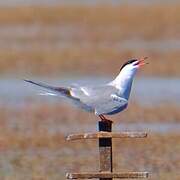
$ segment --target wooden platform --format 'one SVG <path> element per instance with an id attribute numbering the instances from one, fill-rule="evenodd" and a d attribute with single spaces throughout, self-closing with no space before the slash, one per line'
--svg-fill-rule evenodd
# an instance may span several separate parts
<path id="1" fill-rule="evenodd" d="M 102 178 L 117 178 L 121 179 L 130 178 L 147 178 L 148 176 L 148 172 L 132 172 L 118 173 L 104 172 L 100 172 L 98 173 L 67 173 L 66 176 L 67 179 L 85 179 Z"/>
<path id="2" fill-rule="evenodd" d="M 72 134 L 67 136 L 66 139 L 68 141 L 84 139 L 91 139 L 108 138 L 145 138 L 147 137 L 147 133 L 145 132 L 116 132 L 118 133 L 114 132 L 107 132 L 101 131 L 103 132 L 92 133 L 76 134 Z"/>

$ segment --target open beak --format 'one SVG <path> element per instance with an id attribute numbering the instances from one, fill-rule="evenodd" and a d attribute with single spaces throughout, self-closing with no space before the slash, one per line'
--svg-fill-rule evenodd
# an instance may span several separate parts
<path id="1" fill-rule="evenodd" d="M 146 65 L 144 64 L 148 64 L 148 62 L 144 61 L 149 57 L 142 57 L 144 58 L 140 58 L 138 61 L 138 66 L 140 67 Z"/>

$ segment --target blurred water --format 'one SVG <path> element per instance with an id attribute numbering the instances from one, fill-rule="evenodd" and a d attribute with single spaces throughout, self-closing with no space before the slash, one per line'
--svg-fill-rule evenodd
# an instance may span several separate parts
<path id="1" fill-rule="evenodd" d="M 175 2 L 179 2 L 176 0 L 150 0 L 152 1 L 146 0 L 114 0 L 108 1 L 110 0 L 85 0 L 87 1 L 81 0 L 48 0 L 5 0 L 7 1 L 0 0 L 0 5 L 10 6 L 25 5 L 48 5 L 65 4 L 80 4 L 93 5 L 99 3 L 105 3 L 112 4 L 116 5 L 122 3 L 140 3 L 138 4 L 147 3 L 145 4 L 154 3 L 163 3 L 168 2 L 170 3 Z"/>
<path id="2" fill-rule="evenodd" d="M 110 0 L 85 0 L 87 1 L 81 0 L 47 0 L 7 0 L 5 1 L 1 0 L 0 3 L 0 5 L 10 6 L 19 5 L 49 5 L 66 4 L 78 4 L 93 5 L 99 3 L 106 3 L 115 5 L 123 3 L 129 3 L 144 4 L 161 3 L 169 3 L 178 2 L 178 0 L 150 0 L 152 1 L 146 0 L 114 0 L 108 1 Z"/>
<path id="3" fill-rule="evenodd" d="M 176 78 L 157 78 L 153 77 L 151 78 L 139 78 L 135 79 L 133 86 L 132 93 L 132 99 L 144 105 L 150 105 L 156 103 L 156 104 L 160 103 L 169 102 L 180 104 L 180 79 Z M 59 99 L 52 97 L 41 97 L 36 95 L 42 91 L 42 89 L 27 83 L 20 79 L 13 79 L 7 78 L 9 79 L 3 78 L 5 79 L 0 79 L 0 98 L 1 100 L 0 104 L 19 105 L 26 101 L 28 97 L 29 98 L 37 100 L 38 97 L 40 101 L 59 101 Z M 36 81 L 41 81 L 52 85 L 59 86 L 68 86 L 73 84 L 86 85 L 95 85 L 107 82 L 111 80 L 111 77 L 103 78 L 92 77 L 84 78 L 72 78 L 70 77 L 66 79 L 58 78 L 60 79 L 54 78 L 40 78 L 42 79 L 35 78 L 31 78 Z"/>

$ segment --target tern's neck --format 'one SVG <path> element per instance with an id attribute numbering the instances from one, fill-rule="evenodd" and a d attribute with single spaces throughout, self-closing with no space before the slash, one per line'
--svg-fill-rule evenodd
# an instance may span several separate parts
<path id="1" fill-rule="evenodd" d="M 124 98 L 129 99 L 130 94 L 132 85 L 133 79 L 136 73 L 137 69 L 130 69 L 132 70 L 126 69 L 122 69 L 118 76 L 111 82 L 111 85 L 115 86 L 116 88 L 120 90 L 120 94 L 124 96 Z"/>

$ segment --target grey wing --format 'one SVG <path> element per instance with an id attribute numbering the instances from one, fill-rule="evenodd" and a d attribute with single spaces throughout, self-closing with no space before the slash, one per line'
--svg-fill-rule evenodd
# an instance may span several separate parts
<path id="1" fill-rule="evenodd" d="M 113 114 L 123 110 L 127 105 L 128 103 L 129 102 L 125 99 L 116 95 L 116 94 L 118 90 L 115 88 L 114 87 L 105 85 L 106 86 L 87 87 L 76 87 L 71 89 L 70 92 L 72 96 L 72 97 L 80 99 L 79 100 L 79 104 L 82 105 L 83 108 L 90 111 L 94 111 L 97 115 L 104 114 Z"/>
<path id="2" fill-rule="evenodd" d="M 82 98 L 83 100 L 85 96 L 86 96 L 83 91 L 82 89 L 77 86 L 73 86 L 69 88 L 67 87 L 56 87 L 39 82 L 37 82 L 29 80 L 23 80 L 27 82 L 38 86 L 44 88 L 48 91 L 47 95 L 52 95 L 52 94 L 48 92 L 53 92 L 53 96 L 54 94 L 59 95 L 60 95 L 60 96 L 68 98 L 72 102 L 78 106 L 88 111 L 92 111 L 92 108 L 87 105 L 81 101 Z"/>
<path id="3" fill-rule="evenodd" d="M 90 87 L 86 86 L 76 87 L 71 89 L 71 94 L 72 92 L 73 96 L 81 99 L 85 98 L 89 99 L 90 98 L 97 98 L 103 96 L 108 96 L 112 94 L 112 93 L 116 93 L 117 89 L 114 87 L 107 85 L 103 85 L 99 86 L 88 86 Z"/>
<path id="4" fill-rule="evenodd" d="M 71 86 L 70 93 L 71 97 L 75 99 L 75 101 L 76 99 L 75 104 L 81 108 L 87 110 L 85 111 L 93 112 L 94 110 L 94 108 L 91 103 L 88 103 L 91 98 L 90 93 L 89 95 L 89 91 L 86 90 L 86 87 Z"/>
<path id="5" fill-rule="evenodd" d="M 95 112 L 97 115 L 104 114 L 114 114 L 119 112 L 123 110 L 127 107 L 128 103 L 129 102 L 125 99 L 116 95 L 117 94 L 113 94 L 108 98 L 104 98 L 104 100 L 101 100 L 101 102 L 97 104 L 96 103 Z"/>
<path id="6" fill-rule="evenodd" d="M 72 87 L 70 91 L 71 96 L 77 99 L 79 99 L 79 102 L 77 102 L 77 105 L 82 108 L 88 111 L 94 112 L 95 110 L 96 105 L 98 104 L 96 103 L 100 101 L 98 100 L 102 98 L 99 98 L 99 87 L 92 87 L 78 86 L 80 87 L 75 86 L 77 87 Z"/>

